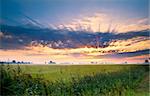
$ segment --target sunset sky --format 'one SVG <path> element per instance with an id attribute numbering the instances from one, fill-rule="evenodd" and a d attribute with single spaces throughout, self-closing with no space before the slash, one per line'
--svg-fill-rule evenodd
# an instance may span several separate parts
<path id="1" fill-rule="evenodd" d="M 140 63 L 144 62 L 144 60 L 149 58 L 149 50 L 150 46 L 149 31 L 150 26 L 149 23 L 150 18 L 148 16 L 149 10 L 149 0 L 1 0 L 1 15 L 0 22 L 1 26 L 0 37 L 0 61 L 14 60 L 23 61 L 29 61 L 37 64 L 44 64 L 44 62 L 48 62 L 51 60 L 58 63 L 88 63 L 92 62 L 105 63 L 122 63 L 126 62 L 133 63 Z"/>

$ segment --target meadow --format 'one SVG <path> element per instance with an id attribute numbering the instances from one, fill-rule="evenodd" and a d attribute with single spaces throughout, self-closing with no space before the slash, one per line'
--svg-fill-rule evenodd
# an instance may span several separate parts
<path id="1" fill-rule="evenodd" d="M 21 96 L 75 96 L 149 96 L 149 65 L 0 65 L 1 67 L 1 95 L 4 96 L 10 95 Z"/>

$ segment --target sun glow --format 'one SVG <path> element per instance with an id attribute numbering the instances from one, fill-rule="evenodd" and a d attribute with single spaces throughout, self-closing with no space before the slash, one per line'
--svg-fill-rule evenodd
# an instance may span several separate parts
<path id="1" fill-rule="evenodd" d="M 143 30 L 150 29 L 150 25 L 148 25 L 148 18 L 140 18 L 132 20 L 132 18 L 130 21 L 130 19 L 122 21 L 118 19 L 116 18 L 118 17 L 114 17 L 110 15 L 103 13 L 96 13 L 92 16 L 86 16 L 82 17 L 79 19 L 75 19 L 69 23 L 67 24 L 62 24 L 57 26 L 60 28 L 65 28 L 73 30 L 82 30 L 92 32 L 90 31 L 95 32 L 113 32 L 118 33 L 122 32 L 137 31 Z"/>
<path id="2" fill-rule="evenodd" d="M 86 47 L 76 48 L 71 48 L 57 49 L 46 47 L 48 46 L 43 47 L 42 45 L 37 46 L 33 46 L 27 47 L 23 50 L 23 49 L 14 50 L 10 50 L 4 51 L 5 50 L 0 50 L 0 53 L 3 55 L 0 55 L 0 58 L 2 58 L 6 60 L 9 58 L 9 59 L 13 59 L 16 58 L 16 60 L 24 60 L 25 57 L 25 60 L 35 62 L 35 61 L 39 63 L 43 63 L 43 61 L 47 61 L 51 60 L 59 62 L 86 62 L 84 63 L 94 61 L 100 62 L 107 61 L 107 58 L 97 58 L 97 56 L 104 56 L 108 54 L 113 54 L 125 52 L 132 52 L 140 50 L 143 50 L 149 48 L 150 41 L 148 38 L 142 37 L 136 37 L 138 38 L 134 38 L 126 40 L 122 40 L 114 41 L 110 42 L 109 46 L 104 48 L 98 47 L 100 48 L 89 48 L 85 46 Z M 113 60 L 115 61 L 117 61 L 117 59 L 114 60 L 114 57 Z M 125 59 L 131 58 L 131 57 L 129 57 Z M 134 57 L 132 57 L 132 59 L 134 59 Z M 141 46 L 142 45 L 144 46 Z"/>

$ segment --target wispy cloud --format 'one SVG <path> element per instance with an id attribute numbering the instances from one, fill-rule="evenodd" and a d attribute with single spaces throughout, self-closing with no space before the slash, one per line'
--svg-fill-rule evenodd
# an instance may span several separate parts
<path id="1" fill-rule="evenodd" d="M 108 31 L 117 33 L 126 32 L 135 31 L 139 31 L 143 30 L 150 29 L 150 25 L 148 23 L 148 18 L 139 18 L 133 19 L 121 20 L 117 18 L 119 17 L 114 17 L 111 15 L 109 15 L 105 13 L 96 13 L 91 16 L 84 16 L 79 19 L 79 18 L 74 20 L 68 24 L 64 24 L 62 25 L 64 26 L 58 25 L 61 26 L 63 29 L 63 26 L 67 27 L 71 28 L 75 30 L 82 30 L 97 32 L 108 32 Z"/>

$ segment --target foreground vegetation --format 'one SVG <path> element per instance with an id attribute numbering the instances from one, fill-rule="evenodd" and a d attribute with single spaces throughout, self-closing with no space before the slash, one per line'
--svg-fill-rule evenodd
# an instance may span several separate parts
<path id="1" fill-rule="evenodd" d="M 38 65 L 40 66 L 24 65 L 19 66 L 17 65 L 0 65 L 1 67 L 1 95 L 6 96 L 4 95 L 26 96 L 34 95 L 41 96 L 95 96 L 148 96 L 149 94 L 149 82 L 149 65 L 126 65 L 122 66 L 120 65 L 92 65 L 64 66 L 44 66 Z"/>

